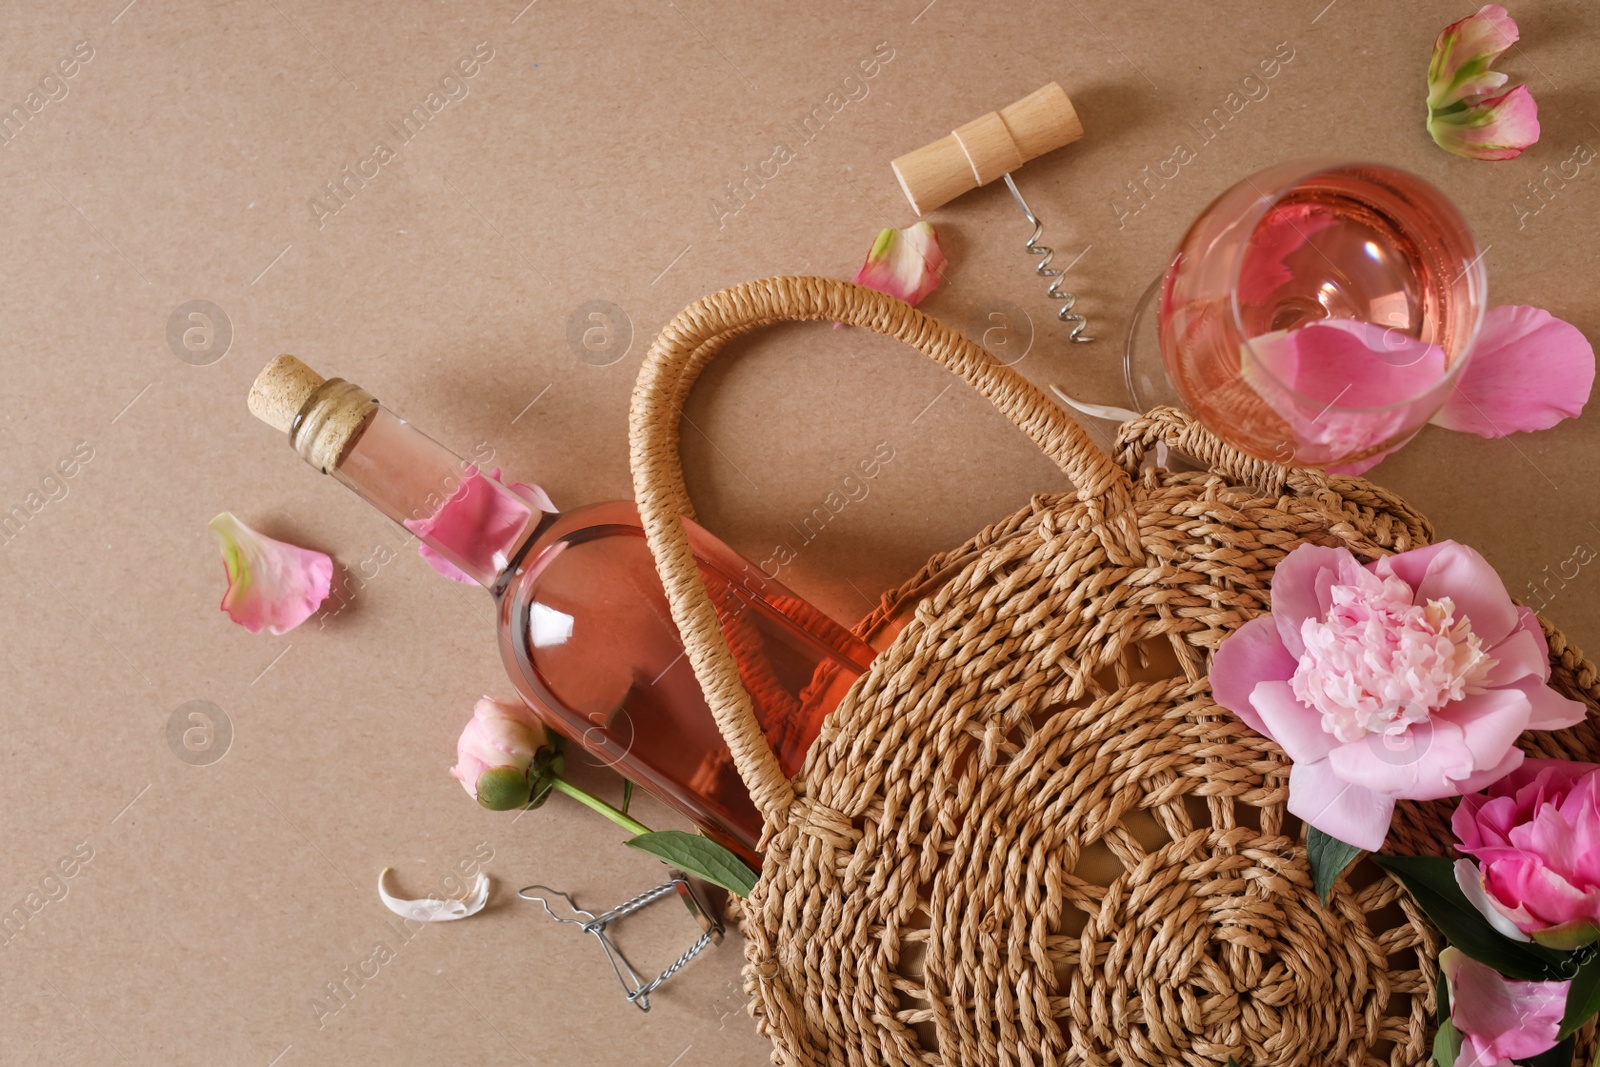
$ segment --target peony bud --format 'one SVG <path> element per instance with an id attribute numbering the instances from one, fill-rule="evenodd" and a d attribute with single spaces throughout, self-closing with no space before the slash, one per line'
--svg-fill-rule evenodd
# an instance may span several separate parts
<path id="1" fill-rule="evenodd" d="M 483 806 L 496 810 L 538 805 L 550 791 L 549 777 L 560 771 L 560 740 L 544 728 L 522 703 L 502 703 L 485 696 L 476 703 L 473 716 L 458 739 L 457 762 L 450 772 Z"/>

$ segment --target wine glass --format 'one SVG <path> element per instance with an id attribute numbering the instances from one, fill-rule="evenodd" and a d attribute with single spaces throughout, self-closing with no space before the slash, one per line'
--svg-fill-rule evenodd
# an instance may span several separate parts
<path id="1" fill-rule="evenodd" d="M 1465 221 L 1444 195 L 1415 175 L 1377 164 L 1298 161 L 1276 165 L 1240 181 L 1210 204 L 1186 233 L 1160 283 L 1158 332 L 1163 374 L 1139 355 L 1157 285 L 1145 293 L 1130 328 L 1124 375 L 1136 406 L 1164 400 L 1169 391 L 1216 435 L 1255 457 L 1300 465 L 1331 466 L 1365 459 L 1405 442 L 1444 404 L 1468 358 L 1484 312 L 1486 284 L 1481 254 Z"/>

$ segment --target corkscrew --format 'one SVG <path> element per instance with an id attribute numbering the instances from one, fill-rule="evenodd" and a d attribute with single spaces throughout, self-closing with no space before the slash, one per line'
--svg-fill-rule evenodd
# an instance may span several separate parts
<path id="1" fill-rule="evenodd" d="M 1093 338 L 1084 334 L 1087 324 L 1085 316 L 1075 311 L 1076 294 L 1061 288 L 1065 272 L 1088 252 L 1088 246 L 1065 268 L 1050 267 L 1055 250 L 1039 243 L 1044 227 L 1025 202 L 1010 173 L 1003 175 L 1004 181 L 1033 230 L 1025 244 L 1026 250 L 1032 255 L 1040 258 L 1034 273 L 1049 280 L 1046 296 L 1062 302 L 1057 312 L 1058 321 L 1074 324 L 1069 333 L 1069 341 L 1076 343 L 1091 342 Z"/>
<path id="2" fill-rule="evenodd" d="M 723 927 L 697 885 L 682 871 L 672 870 L 668 881 L 645 891 L 597 916 L 577 907 L 569 895 L 541 885 L 526 886 L 517 892 L 520 898 L 541 904 L 549 918 L 564 925 L 577 926 L 580 931 L 595 937 L 623 988 L 625 998 L 645 1013 L 650 1011 L 650 995 L 709 946 L 721 942 Z M 655 902 L 675 895 L 681 899 L 700 928 L 699 936 L 678 958 L 653 979 L 645 981 L 629 963 L 607 933 L 608 926 Z M 570 915 L 559 915 L 551 905 L 552 900 L 559 901 Z"/>
<path id="3" fill-rule="evenodd" d="M 1056 250 L 1039 242 L 1045 228 L 1023 198 L 1011 174 L 1028 161 L 1082 138 L 1084 128 L 1061 85 L 1052 82 L 1017 102 L 965 124 L 944 137 L 894 160 L 891 164 L 905 194 L 919 216 L 997 178 L 1002 178 L 1033 230 L 1024 245 L 1029 257 L 1037 257 L 1033 273 L 1048 280 L 1047 297 L 1060 303 L 1056 318 L 1070 325 L 1069 340 L 1075 343 L 1089 342 L 1086 317 L 1076 310 L 1077 296 L 1064 288 L 1064 274 L 1090 249 L 1086 248 L 1065 267 L 1051 266 Z"/>

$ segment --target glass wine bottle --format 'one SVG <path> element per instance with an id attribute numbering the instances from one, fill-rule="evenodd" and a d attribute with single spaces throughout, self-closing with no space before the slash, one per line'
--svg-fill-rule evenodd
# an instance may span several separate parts
<path id="1" fill-rule="evenodd" d="M 371 395 L 340 378 L 324 379 L 292 356 L 280 356 L 263 371 L 249 394 L 252 413 L 287 433 L 295 450 L 416 536 L 495 597 L 501 659 L 519 694 L 542 721 L 692 820 L 703 831 L 757 865 L 761 823 L 702 694 L 676 629 L 633 502 L 603 502 L 555 514 L 507 487 L 379 405 Z M 786 774 L 796 774 L 825 717 L 871 661 L 875 650 L 687 519 L 689 540 L 764 732 Z"/>

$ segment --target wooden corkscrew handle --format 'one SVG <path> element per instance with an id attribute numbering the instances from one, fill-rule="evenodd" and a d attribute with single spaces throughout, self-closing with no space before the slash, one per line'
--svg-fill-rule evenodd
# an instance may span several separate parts
<path id="1" fill-rule="evenodd" d="M 1009 106 L 982 116 L 954 130 L 951 134 L 895 159 L 891 165 L 914 210 L 920 216 L 977 187 L 1013 171 L 1034 158 L 1078 140 L 1083 134 L 1082 124 L 1063 88 L 1053 81 Z"/>

